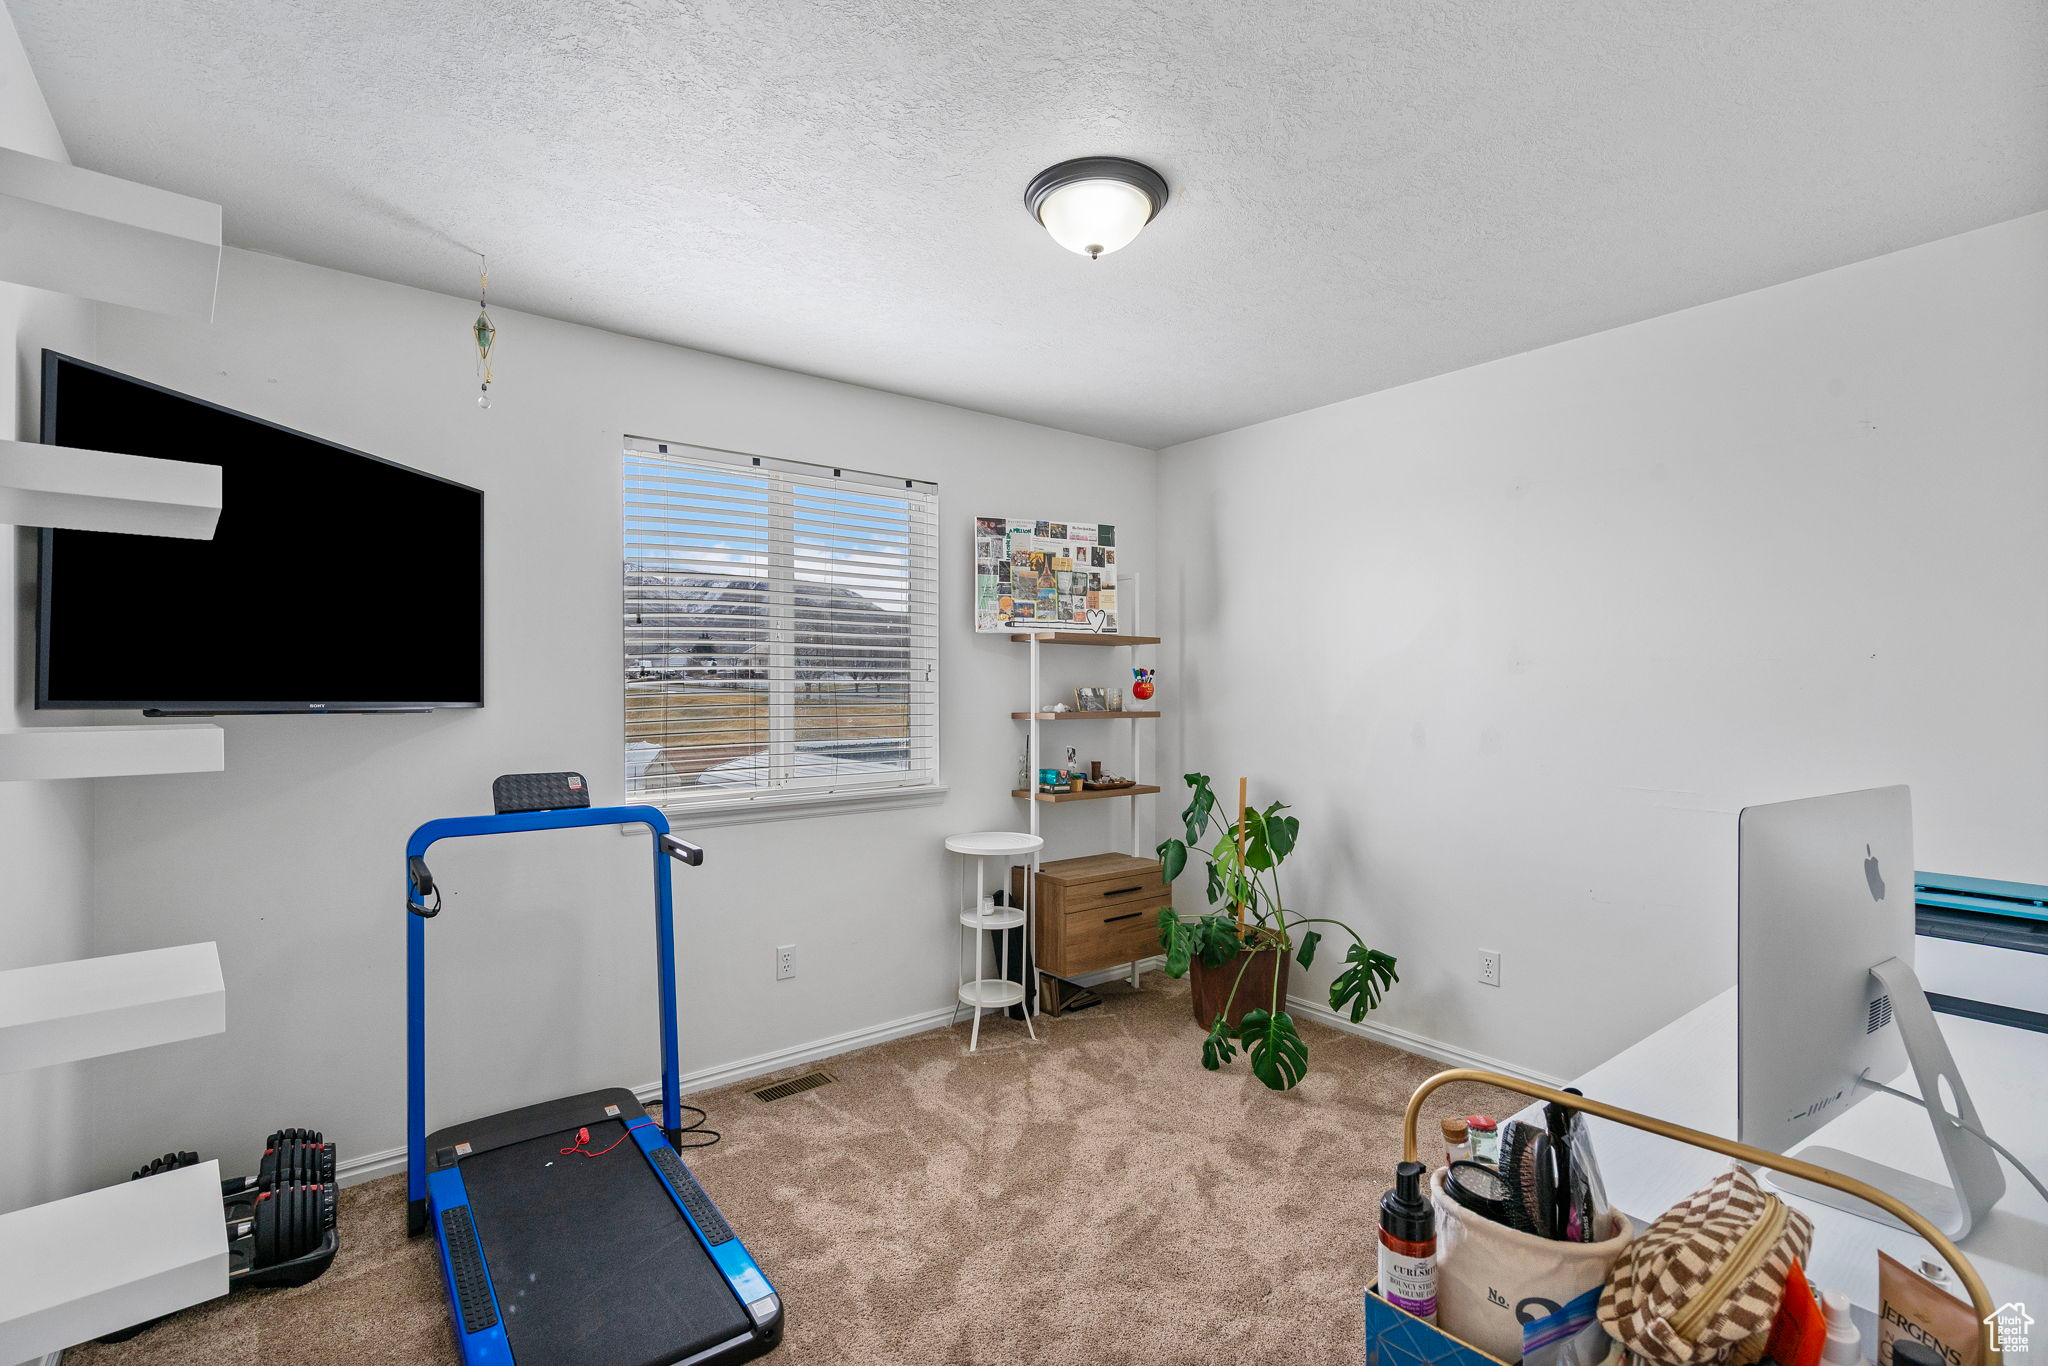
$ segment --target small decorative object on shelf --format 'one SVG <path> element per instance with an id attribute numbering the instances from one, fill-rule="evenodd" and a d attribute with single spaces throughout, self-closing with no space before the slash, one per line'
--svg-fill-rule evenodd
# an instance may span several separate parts
<path id="1" fill-rule="evenodd" d="M 1114 712 L 1122 712 L 1124 708 L 1124 694 L 1122 689 L 1111 691 L 1109 699 L 1109 711 Z"/>
<path id="2" fill-rule="evenodd" d="M 1039 782 L 1041 791 L 1053 792 L 1065 789 L 1066 781 L 1064 773 L 1060 769 L 1047 767 L 1039 770 Z"/>
<path id="3" fill-rule="evenodd" d="M 1083 712 L 1103 712 L 1108 710 L 1107 689 L 1102 686 L 1080 686 L 1075 689 L 1076 710 Z"/>
<path id="4" fill-rule="evenodd" d="M 1152 668 L 1133 668 L 1134 681 L 1131 691 L 1132 698 L 1141 701 L 1149 701 L 1155 695 L 1155 680 L 1156 670 Z"/>

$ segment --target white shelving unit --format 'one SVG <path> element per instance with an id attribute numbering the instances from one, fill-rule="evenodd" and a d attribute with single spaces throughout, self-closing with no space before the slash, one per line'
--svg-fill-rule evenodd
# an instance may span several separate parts
<path id="1" fill-rule="evenodd" d="M 228 1293 L 229 1252 L 222 1211 L 218 1162 L 208 1162 L 0 1215 L 0 1362 L 24 1362 Z"/>
<path id="2" fill-rule="evenodd" d="M 9 148 L 0 150 L 0 279 L 86 298 L 211 321 L 222 253 L 221 206 Z"/>
<path id="3" fill-rule="evenodd" d="M 225 1029 L 225 991 L 216 945 L 208 942 L 0 971 L 0 1075 L 220 1033 Z"/>
<path id="4" fill-rule="evenodd" d="M 224 768 L 223 732 L 219 726 L 202 723 L 62 727 L 35 726 L 0 732 L 0 781 L 13 781 L 215 772 Z"/>
<path id="5" fill-rule="evenodd" d="M 1031 630 L 1012 633 L 1011 641 L 1028 645 L 1028 710 L 1012 712 L 1012 719 L 1027 722 L 1026 761 L 1028 787 L 1013 789 L 1012 796 L 1028 803 L 1030 833 L 1040 834 L 1042 805 L 1126 798 L 1128 851 L 1135 858 L 1147 858 L 1139 798 L 1161 792 L 1160 786 L 1143 781 L 1143 723 L 1160 719 L 1162 713 L 1142 702 L 1118 712 L 1052 712 L 1045 709 L 1041 650 L 1048 646 L 1084 646 L 1117 651 L 1124 668 L 1118 685 L 1126 688 L 1140 662 L 1140 650 L 1160 644 L 1160 638 L 1146 635 Z M 1104 734 L 1104 728 L 1090 724 L 1081 733 L 1064 730 L 1070 723 L 1129 722 L 1129 777 L 1137 781 L 1131 787 L 1047 793 L 1040 791 L 1038 775 L 1044 764 L 1045 740 L 1041 727 L 1052 724 L 1066 733 Z M 1123 586 L 1124 622 L 1134 628 L 1140 623 L 1137 575 L 1130 575 Z M 1140 984 L 1140 963 L 1130 963 L 1130 983 L 1135 990 Z M 1027 885 L 1035 885 L 1036 877 L 1027 879 Z"/>
<path id="6" fill-rule="evenodd" d="M 1013 796 L 1028 801 L 1030 830 L 1034 835 L 1040 831 L 1040 805 L 1076 801 L 1139 797 L 1160 792 L 1159 786 L 1142 782 L 1141 722 L 1159 719 L 1160 711 L 1147 709 L 1092 713 L 1042 711 L 1041 648 L 1074 645 L 1125 650 L 1126 678 L 1137 665 L 1139 648 L 1160 644 L 1158 637 L 1055 632 L 1013 633 L 1012 640 L 1029 644 L 1028 682 L 1030 711 L 1012 712 L 1013 719 L 1027 721 L 1027 776 L 1030 786 L 1013 790 Z M 1141 780 L 1133 787 L 1095 791 L 1048 793 L 1038 791 L 1038 773 L 1043 764 L 1044 746 L 1043 725 L 1082 721 L 1131 721 L 1129 736 L 1130 777 Z M 1141 813 L 1134 799 L 1127 805 L 1129 852 L 1143 858 Z"/>
<path id="7" fill-rule="evenodd" d="M 217 1162 L 206 1163 L 0 1215 L 0 1362 L 25 1361 L 227 1293 L 229 1261 Z M 222 250 L 220 206 L 0 147 L 0 279 L 101 301 L 211 320 Z M 216 947 L 207 943 L 0 971 L 0 1073 L 15 1072 L 223 1032 L 226 997 Z M 0 523 L 210 540 L 221 510 L 221 471 L 217 466 L 0 440 Z M 0 730 L 0 781 L 220 770 L 223 733 L 214 725 L 87 726 Z"/>
<path id="8" fill-rule="evenodd" d="M 73 529 L 194 539 L 212 539 L 221 509 L 222 474 L 218 466 L 85 449 L 8 440 L 0 442 L 0 524 Z"/>

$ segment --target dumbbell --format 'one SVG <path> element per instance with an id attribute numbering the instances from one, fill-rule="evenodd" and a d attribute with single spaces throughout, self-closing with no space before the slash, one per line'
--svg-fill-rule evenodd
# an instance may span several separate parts
<path id="1" fill-rule="evenodd" d="M 230 1261 L 229 1288 L 243 1285 L 302 1285 L 326 1272 L 339 1241 L 328 1238 L 337 1225 L 336 1149 L 317 1130 L 281 1128 L 268 1138 L 257 1176 L 232 1178 L 221 1182 L 227 1236 L 231 1243 L 248 1243 Z M 198 1164 L 200 1156 L 192 1150 L 167 1153 L 136 1170 L 131 1179 L 138 1180 Z M 133 1338 L 165 1317 L 161 1316 L 102 1336 L 99 1342 L 115 1343 Z M 328 1249 L 324 1258 L 310 1255 Z"/>
<path id="2" fill-rule="evenodd" d="M 335 1145 L 325 1142 L 320 1131 L 296 1128 L 277 1131 L 270 1136 L 255 1176 L 228 1179 L 222 1183 L 223 1195 L 233 1195 L 252 1190 L 270 1190 L 283 1183 L 334 1184 L 336 1169 Z"/>
<path id="3" fill-rule="evenodd" d="M 154 1175 L 197 1164 L 199 1160 L 196 1151 L 182 1151 L 174 1153 L 168 1153 L 147 1163 L 132 1174 L 131 1180 L 139 1180 Z"/>
<path id="4" fill-rule="evenodd" d="M 230 1239 L 252 1238 L 253 1242 L 252 1268 L 263 1269 L 297 1258 L 315 1250 L 335 1223 L 335 1188 L 330 1184 L 285 1182 L 257 1194 L 248 1218 L 229 1225 Z"/>

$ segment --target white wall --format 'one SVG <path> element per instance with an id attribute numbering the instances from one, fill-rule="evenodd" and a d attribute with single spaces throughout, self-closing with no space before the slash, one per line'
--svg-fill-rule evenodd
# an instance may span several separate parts
<path id="1" fill-rule="evenodd" d="M 90 783 L 68 782 L 0 782 L 0 969 L 81 957 L 89 951 Z M 86 1183 L 87 1157 L 73 1137 L 87 1130 L 82 1069 L 74 1065 L 0 1077 L 0 1212 L 74 1193 Z M 40 348 L 48 344 L 90 354 L 92 311 L 82 302 L 35 289 L 0 282 L 0 328 L 7 364 L 0 378 L 0 435 L 33 440 L 37 435 Z M 32 710 L 33 553 L 35 532 L 0 526 L 0 602 L 10 609 L 0 641 L 0 730 L 16 727 Z M 9 16 L 0 6 L 0 144 L 46 158 L 68 160 Z"/>
<path id="2" fill-rule="evenodd" d="M 423 819 L 488 811 L 490 779 L 503 772 L 580 769 L 601 803 L 622 798 L 620 451 L 627 433 L 938 480 L 943 504 L 942 805 L 702 830 L 707 864 L 677 877 L 686 1073 L 948 1006 L 954 987 L 945 833 L 1018 826 L 1025 814 L 1010 796 L 1021 738 L 1024 647 L 971 633 L 971 517 L 998 513 L 1116 521 L 1133 570 L 1150 565 L 1156 536 L 1152 452 L 500 310 L 495 408 L 479 412 L 467 332 L 475 303 L 258 255 L 229 251 L 213 326 L 129 315 L 106 328 L 98 359 L 111 367 L 487 490 L 487 704 L 484 710 L 431 715 L 227 718 L 225 773 L 101 782 L 97 798 L 97 951 L 206 938 L 219 940 L 230 1002 L 226 1036 L 181 1046 L 176 1061 L 143 1055 L 97 1064 L 120 1123 L 102 1126 L 98 1167 L 111 1176 L 148 1152 L 183 1145 L 242 1159 L 278 1124 L 327 1128 L 350 1158 L 400 1145 L 403 1119 L 403 841 Z M 600 830 L 443 846 L 432 859 L 449 907 L 430 927 L 433 1123 L 584 1089 L 658 1077 L 646 844 Z M 1101 806 L 1047 811 L 1058 854 L 1108 848 Z M 436 532 L 394 509 L 385 525 L 363 527 L 364 549 L 395 555 Z M 797 978 L 773 981 L 773 948 L 797 944 Z M 432 649 L 410 623 L 393 622 L 392 649 Z M 307 605 L 318 608 L 320 571 L 308 566 Z M 451 285 L 470 266 L 451 253 Z"/>
<path id="3" fill-rule="evenodd" d="M 1423 1036 L 1558 1075 L 1580 1071 L 1732 981 L 1735 812 L 1743 805 L 1901 781 L 1913 785 L 1921 868 L 2048 882 L 2048 539 L 2048 215 L 2039 215 L 1566 344 L 1172 448 L 1160 457 L 1168 634 L 1185 654 L 1167 681 L 1187 762 L 1223 777 L 1252 773 L 1257 797 L 1296 802 L 1305 828 L 1290 893 L 1299 908 L 1343 916 L 1401 958 L 1403 979 L 1380 1020 Z M 1504 987 L 1475 983 L 1479 947 L 1505 953 Z"/>

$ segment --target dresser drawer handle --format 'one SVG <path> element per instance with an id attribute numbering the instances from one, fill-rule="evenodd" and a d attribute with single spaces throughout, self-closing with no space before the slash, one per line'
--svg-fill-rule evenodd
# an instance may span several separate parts
<path id="1" fill-rule="evenodd" d="M 1140 911 L 1105 918 L 1103 924 L 1108 924 L 1130 919 L 1136 918 L 1144 913 Z"/>
<path id="2" fill-rule="evenodd" d="M 1110 890 L 1103 893 L 1103 897 L 1112 897 L 1147 890 L 1142 884 L 1133 886 Z"/>

